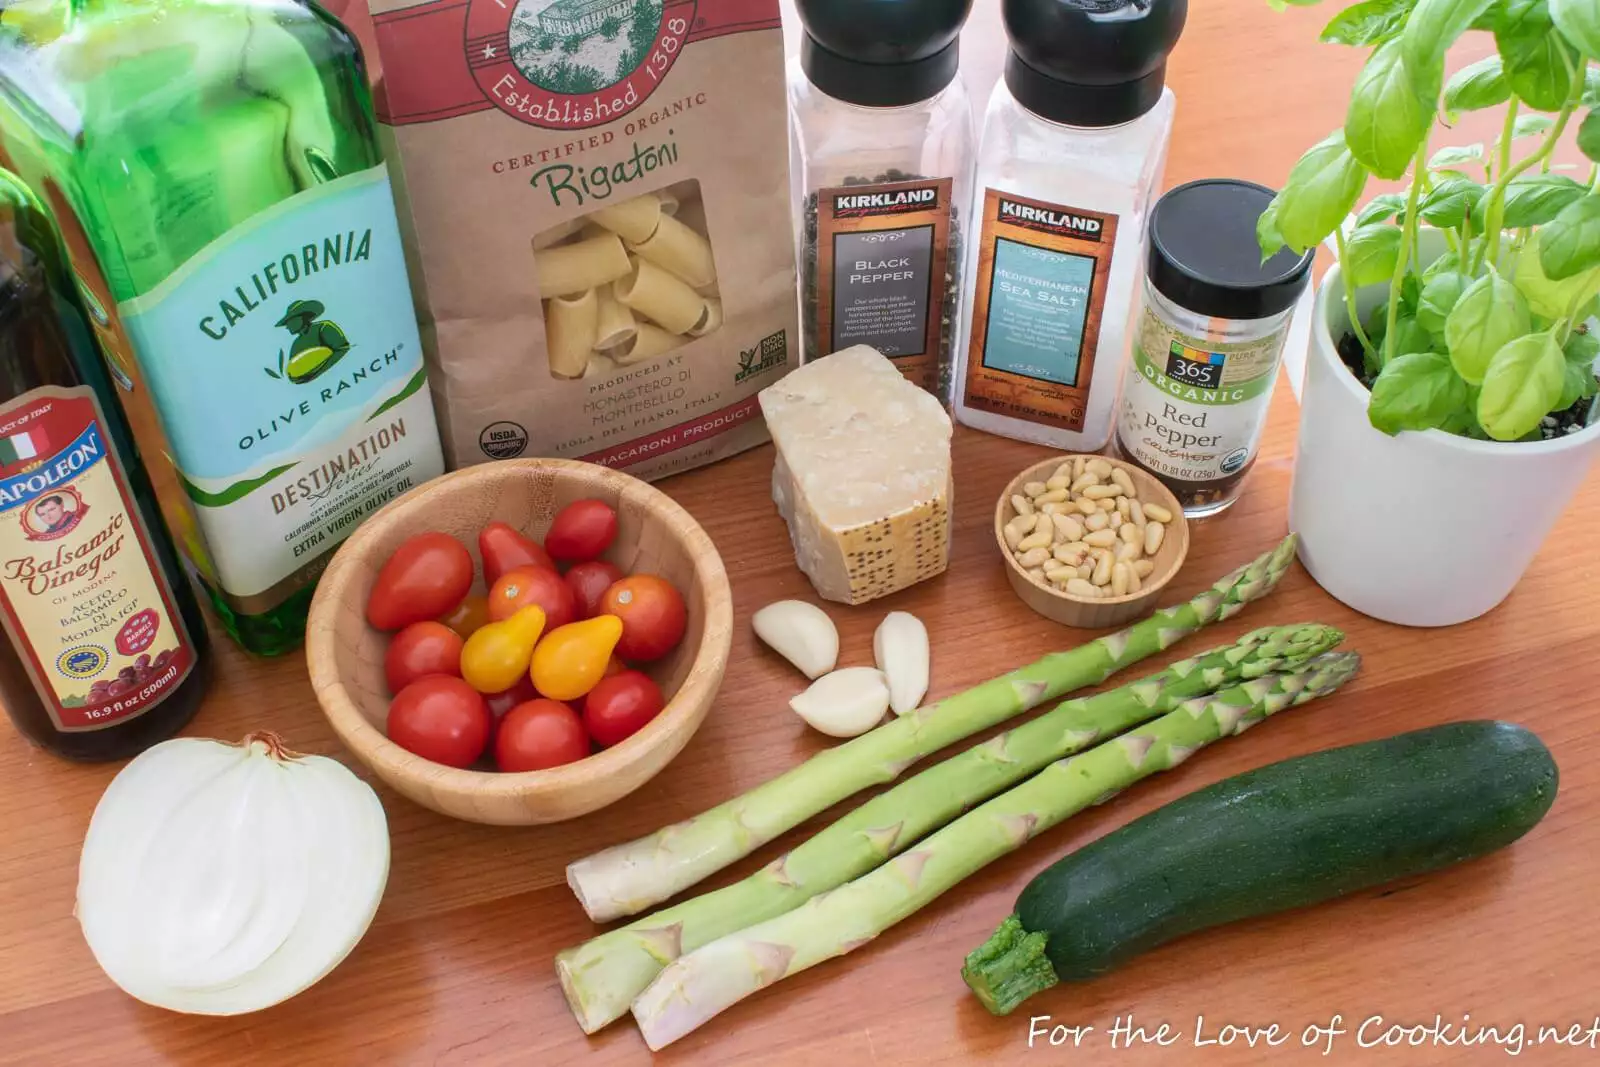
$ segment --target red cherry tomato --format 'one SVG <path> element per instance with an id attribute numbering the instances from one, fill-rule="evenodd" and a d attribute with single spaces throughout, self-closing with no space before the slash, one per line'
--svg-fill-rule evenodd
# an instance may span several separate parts
<path id="1" fill-rule="evenodd" d="M 656 575 L 637 574 L 625 578 L 611 586 L 602 599 L 602 612 L 620 617 L 624 626 L 623 634 L 616 647 L 617 655 L 629 662 L 648 662 L 662 657 L 678 644 L 686 631 L 687 615 L 683 599 L 671 583 Z"/>
<path id="2" fill-rule="evenodd" d="M 500 576 L 513 569 L 525 566 L 542 566 L 554 569 L 554 563 L 545 549 L 507 523 L 496 521 L 485 526 L 478 535 L 478 542 L 483 565 L 485 584 L 491 586 Z"/>
<path id="3" fill-rule="evenodd" d="M 460 635 L 441 622 L 426 621 L 410 624 L 392 638 L 385 652 L 384 665 L 387 684 L 391 694 L 396 694 L 417 679 L 432 674 L 459 676 L 461 651 L 464 643 Z"/>
<path id="4" fill-rule="evenodd" d="M 610 678 L 623 672 L 628 669 L 625 663 L 613 654 L 605 667 L 602 678 Z M 585 709 L 585 697 L 581 697 L 566 701 L 581 717 Z"/>
<path id="5" fill-rule="evenodd" d="M 485 697 L 486 704 L 497 725 L 501 722 L 509 711 L 521 704 L 540 698 L 528 674 L 523 674 L 515 685 L 503 692 L 489 695 Z"/>
<path id="6" fill-rule="evenodd" d="M 492 722 L 483 698 L 459 678 L 434 674 L 420 679 L 403 688 L 390 705 L 387 723 L 388 738 L 412 753 L 437 763 L 458 768 L 467 768 L 483 754 L 489 738 Z"/>
<path id="7" fill-rule="evenodd" d="M 551 556 L 562 562 L 584 562 L 597 559 L 609 548 L 616 538 L 618 524 L 616 512 L 602 500 L 587 499 L 576 501 L 561 509 L 556 515 L 546 536 L 545 546 Z"/>
<path id="8" fill-rule="evenodd" d="M 614 564 L 601 560 L 594 560 L 573 565 L 565 574 L 565 581 L 575 594 L 578 607 L 578 618 L 589 618 L 601 612 L 601 601 L 607 589 L 625 576 L 623 571 Z"/>
<path id="9" fill-rule="evenodd" d="M 576 597 L 561 575 L 551 567 L 517 567 L 507 572 L 494 582 L 489 594 L 489 615 L 491 620 L 498 621 L 509 618 L 523 608 L 536 605 L 544 610 L 546 618 L 545 632 L 576 620 L 577 614 Z"/>
<path id="10" fill-rule="evenodd" d="M 447 534 L 431 532 L 413 536 L 401 544 L 383 565 L 376 579 L 366 607 L 367 621 L 377 629 L 394 632 L 414 622 L 436 619 L 454 610 L 468 593 L 473 580 L 473 563 L 469 552 L 459 541 Z"/>
<path id="11" fill-rule="evenodd" d="M 490 621 L 488 610 L 487 598 L 479 594 L 469 594 L 450 612 L 440 617 L 439 621 L 454 631 L 464 640 L 479 628 Z"/>
<path id="12" fill-rule="evenodd" d="M 582 719 L 589 736 L 605 748 L 617 744 L 644 727 L 663 709 L 665 701 L 660 689 L 652 679 L 637 670 L 627 670 L 604 679 L 586 696 Z"/>
<path id="13" fill-rule="evenodd" d="M 579 716 L 567 705 L 553 700 L 539 699 L 518 705 L 506 715 L 496 736 L 495 753 L 497 765 L 504 772 L 518 772 L 546 769 L 581 760 L 590 754 L 591 747 Z"/>

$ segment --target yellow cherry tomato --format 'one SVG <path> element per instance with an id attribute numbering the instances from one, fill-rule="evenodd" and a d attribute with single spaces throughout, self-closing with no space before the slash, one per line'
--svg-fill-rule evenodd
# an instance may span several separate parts
<path id="1" fill-rule="evenodd" d="M 511 689 L 528 670 L 531 657 L 545 626 L 545 614 L 540 607 L 533 605 L 522 609 L 508 619 L 482 625 L 467 638 L 461 654 L 461 676 L 472 688 L 483 694 L 495 694 Z"/>
<path id="2" fill-rule="evenodd" d="M 623 632 L 622 620 L 612 615 L 600 615 L 593 618 L 558 627 L 542 638 L 534 649 L 531 661 L 530 679 L 541 695 L 554 700 L 574 700 L 587 694 L 604 677 L 614 649 Z"/>

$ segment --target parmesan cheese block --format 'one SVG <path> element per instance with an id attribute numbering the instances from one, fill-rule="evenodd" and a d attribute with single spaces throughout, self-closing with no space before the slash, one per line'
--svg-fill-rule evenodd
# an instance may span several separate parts
<path id="1" fill-rule="evenodd" d="M 856 605 L 887 595 L 945 571 L 948 564 L 953 490 L 950 454 L 952 422 L 936 398 L 906 380 L 890 360 L 868 346 L 855 346 L 807 364 L 761 392 L 760 403 L 777 452 L 773 475 L 773 497 L 787 525 L 799 566 L 824 599 Z"/>

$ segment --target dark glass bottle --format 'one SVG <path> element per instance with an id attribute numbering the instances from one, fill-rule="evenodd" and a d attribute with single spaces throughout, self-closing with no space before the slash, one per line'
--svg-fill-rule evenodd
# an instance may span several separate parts
<path id="1" fill-rule="evenodd" d="M 43 207 L 17 178 L 0 169 L 0 625 L 8 640 L 0 642 L 0 699 L 20 733 L 35 743 L 67 759 L 94 760 L 129 757 L 174 733 L 193 718 L 206 688 L 210 646 L 198 604 L 180 566 L 148 479 L 78 300 L 57 234 Z"/>

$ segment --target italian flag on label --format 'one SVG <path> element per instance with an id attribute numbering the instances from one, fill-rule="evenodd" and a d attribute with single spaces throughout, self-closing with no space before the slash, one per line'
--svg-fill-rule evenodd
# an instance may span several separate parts
<path id="1" fill-rule="evenodd" d="M 37 457 L 48 449 L 48 443 L 40 430 L 37 429 L 0 438 L 0 465 L 9 466 Z"/>

